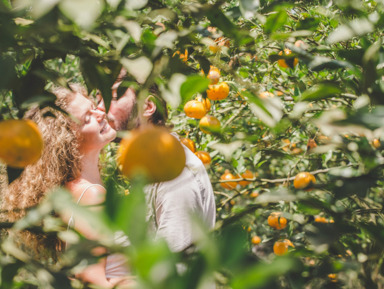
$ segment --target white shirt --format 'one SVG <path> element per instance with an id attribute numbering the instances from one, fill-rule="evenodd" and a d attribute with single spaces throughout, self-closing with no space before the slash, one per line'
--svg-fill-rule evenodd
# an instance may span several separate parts
<path id="1" fill-rule="evenodd" d="M 193 215 L 199 217 L 209 229 L 213 229 L 215 223 L 216 213 L 215 199 L 212 186 L 209 177 L 203 164 L 199 158 L 190 150 L 183 145 L 186 156 L 186 164 L 184 169 L 180 175 L 171 181 L 163 182 L 150 185 L 145 188 L 149 208 L 147 217 L 150 224 L 155 232 L 157 238 L 161 237 L 165 239 L 172 251 L 180 251 L 184 249 L 194 242 L 193 225 Z"/>

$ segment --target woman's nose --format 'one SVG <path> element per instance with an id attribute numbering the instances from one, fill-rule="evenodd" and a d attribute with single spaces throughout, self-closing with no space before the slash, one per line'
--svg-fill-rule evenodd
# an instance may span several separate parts
<path id="1" fill-rule="evenodd" d="M 103 111 L 105 114 L 106 109 L 105 111 L 105 105 L 103 99 L 101 99 L 97 106 L 97 110 Z"/>
<path id="2" fill-rule="evenodd" d="M 93 112 L 98 122 L 99 122 L 103 121 L 106 117 L 105 111 L 101 110 L 97 107 L 97 108 L 93 110 Z"/>

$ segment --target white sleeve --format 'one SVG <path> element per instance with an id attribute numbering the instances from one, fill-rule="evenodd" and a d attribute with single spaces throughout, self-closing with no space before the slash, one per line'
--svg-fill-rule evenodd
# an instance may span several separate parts
<path id="1" fill-rule="evenodd" d="M 156 218 L 157 227 L 156 236 L 164 238 L 167 242 L 171 250 L 176 251 L 181 251 L 190 245 L 193 241 L 192 214 L 203 215 L 203 203 L 199 187 L 193 176 L 188 169 L 185 169 L 180 176 L 169 182 L 159 184 L 155 202 Z"/>

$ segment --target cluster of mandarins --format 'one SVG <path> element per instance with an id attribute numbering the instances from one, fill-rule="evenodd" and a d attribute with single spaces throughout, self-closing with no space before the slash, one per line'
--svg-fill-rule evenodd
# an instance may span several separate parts
<path id="1" fill-rule="evenodd" d="M 224 188 L 230 190 L 236 188 L 238 184 L 242 187 L 244 187 L 251 183 L 254 180 L 255 174 L 251 171 L 247 169 L 245 172 L 239 175 L 237 174 L 236 176 L 232 174 L 229 170 L 225 170 L 224 174 L 220 178 L 222 182 L 219 184 Z M 239 181 L 233 181 L 231 180 L 242 179 Z"/>
<path id="2" fill-rule="evenodd" d="M 314 175 L 308 172 L 300 172 L 295 176 L 293 184 L 296 189 L 310 190 L 316 182 Z M 267 222 L 269 226 L 277 230 L 282 230 L 286 228 L 288 224 L 288 220 L 287 219 L 282 212 L 272 212 L 268 217 Z M 279 239 L 274 243 L 273 250 L 274 253 L 279 256 L 286 254 L 288 251 L 289 247 L 295 247 L 293 243 L 288 239 Z M 333 223 L 333 220 L 328 220 L 324 217 L 316 217 L 314 222 L 327 223 Z M 251 240 L 251 244 L 257 245 L 262 242 L 260 236 L 253 236 Z"/>
<path id="3" fill-rule="evenodd" d="M 277 64 L 282 68 L 293 68 L 297 65 L 299 61 L 298 58 L 292 56 L 292 52 L 290 49 L 286 48 L 285 49 L 279 52 L 278 55 L 283 57 L 282 58 L 278 59 Z M 304 49 L 306 48 L 306 44 L 301 40 L 298 40 L 293 44 L 297 47 Z"/>
<path id="4" fill-rule="evenodd" d="M 221 74 L 218 68 L 211 66 L 207 76 L 210 81 L 210 84 L 206 92 L 207 94 L 207 98 L 203 98 L 199 96 L 195 99 L 187 102 L 184 107 L 184 111 L 187 116 L 196 119 L 200 119 L 199 126 L 200 130 L 205 133 L 218 132 L 221 126 L 220 122 L 217 118 L 213 116 L 208 114 L 211 108 L 210 100 L 216 101 L 218 100 L 222 100 L 228 97 L 229 93 L 229 85 L 225 82 L 219 82 Z"/>
<path id="5" fill-rule="evenodd" d="M 219 132 L 221 127 L 220 121 L 215 117 L 208 114 L 211 108 L 211 100 L 215 101 L 224 99 L 228 96 L 230 91 L 229 86 L 226 82 L 219 82 L 221 75 L 220 71 L 217 67 L 211 66 L 209 71 L 207 77 L 210 81 L 210 83 L 206 92 L 207 94 L 207 98 L 202 98 L 200 95 L 193 100 L 188 101 L 184 106 L 184 111 L 187 116 L 192 118 L 199 119 L 199 127 L 202 132 L 209 134 L 213 132 Z M 209 153 L 202 151 L 196 151 L 196 147 L 193 141 L 187 138 L 183 138 L 181 142 L 185 145 L 198 156 L 201 161 L 206 165 L 210 164 L 211 160 Z"/>

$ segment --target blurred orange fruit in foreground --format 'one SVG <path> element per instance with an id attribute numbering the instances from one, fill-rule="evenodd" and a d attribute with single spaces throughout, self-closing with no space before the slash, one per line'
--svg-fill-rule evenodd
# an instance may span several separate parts
<path id="1" fill-rule="evenodd" d="M 118 160 L 122 174 L 130 178 L 140 174 L 145 175 L 150 182 L 160 182 L 172 180 L 178 176 L 184 169 L 186 159 L 184 150 L 179 141 L 164 128 L 150 126 L 139 130 L 133 131 L 129 137 L 121 141 L 118 153 Z"/>
<path id="2" fill-rule="evenodd" d="M 36 123 L 30 120 L 6 120 L 0 122 L 0 159 L 4 161 L 9 167 L 22 168 L 37 161 L 41 156 L 43 148 L 43 141 L 41 133 Z"/>

